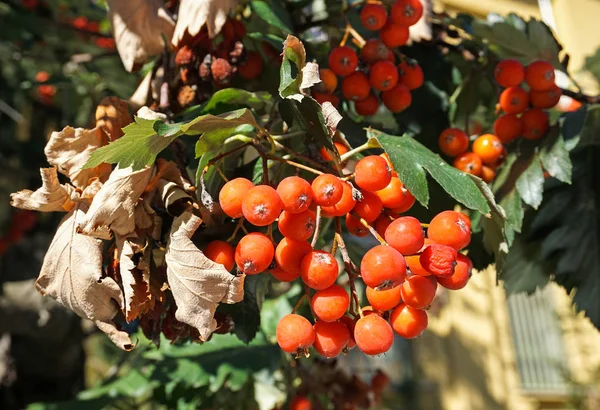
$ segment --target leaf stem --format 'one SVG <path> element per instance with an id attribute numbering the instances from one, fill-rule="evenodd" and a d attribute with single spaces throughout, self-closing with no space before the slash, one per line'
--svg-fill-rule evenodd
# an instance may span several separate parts
<path id="1" fill-rule="evenodd" d="M 368 149 L 373 148 L 373 146 L 367 141 L 361 145 L 341 155 L 340 159 L 342 163 L 346 161 L 353 156 L 359 153 Z"/>

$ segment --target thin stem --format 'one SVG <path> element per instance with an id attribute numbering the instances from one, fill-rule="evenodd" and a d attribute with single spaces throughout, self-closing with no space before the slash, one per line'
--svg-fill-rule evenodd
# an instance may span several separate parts
<path id="1" fill-rule="evenodd" d="M 330 172 L 331 170 L 322 164 L 306 156 L 297 153 L 285 146 L 276 141 L 275 144 L 276 148 L 287 153 L 288 154 L 301 160 L 305 163 L 310 165 L 316 169 L 319 169 L 325 172 Z"/>
<path id="2" fill-rule="evenodd" d="M 368 149 L 372 148 L 373 146 L 367 141 L 361 145 L 341 155 L 340 159 L 342 163 L 346 161 L 350 158 L 358 153 L 359 153 Z"/>
<path id="3" fill-rule="evenodd" d="M 324 174 L 324 173 L 313 168 L 287 159 L 267 154 L 265 154 L 265 157 L 272 160 L 285 163 L 286 164 L 299 169 L 302 169 L 315 174 L 320 175 Z"/>
<path id="4" fill-rule="evenodd" d="M 240 229 L 243 229 L 245 232 L 245 227 L 244 229 L 243 224 L 246 218 L 243 217 L 238 220 L 238 221 L 233 233 L 232 234 L 226 241 L 228 243 L 234 240 L 236 236 Z"/>
<path id="5" fill-rule="evenodd" d="M 345 46 L 346 43 L 350 35 L 350 31 L 349 29 L 350 25 L 348 24 L 346 27 L 344 35 L 341 41 L 340 42 L 339 46 L 341 47 Z"/>
<path id="6" fill-rule="evenodd" d="M 384 238 L 383 239 L 376 230 L 365 220 L 356 214 L 352 213 L 353 216 L 357 218 L 364 227 L 368 229 L 372 236 L 373 236 L 383 245 L 387 245 L 387 243 Z"/>
<path id="7" fill-rule="evenodd" d="M 355 266 L 351 260 L 348 253 L 342 234 L 342 230 L 341 221 L 340 217 L 335 217 L 335 235 L 338 246 L 344 263 L 345 271 L 347 272 L 349 279 L 349 286 L 351 290 L 351 295 L 354 302 L 355 314 L 357 310 L 359 315 L 362 319 L 363 315 L 360 306 L 360 299 L 356 290 L 354 280 L 359 276 L 356 272 Z"/>
<path id="8" fill-rule="evenodd" d="M 321 206 L 317 206 L 315 229 L 311 243 L 311 246 L 314 248 L 316 246 L 320 232 L 322 216 L 321 217 L 322 211 Z"/>
<path id="9" fill-rule="evenodd" d="M 350 24 L 347 24 L 347 29 L 355 40 L 356 40 L 355 44 L 360 48 L 361 48 L 365 45 L 366 41 Z"/>
<path id="10" fill-rule="evenodd" d="M 278 135 L 272 135 L 272 139 L 275 141 L 281 141 L 305 135 L 307 133 L 304 131 L 295 131 L 286 134 Z"/>
<path id="11" fill-rule="evenodd" d="M 304 293 L 294 307 L 291 313 L 294 314 L 299 308 L 306 298 L 307 297 L 306 293 Z"/>
<path id="12" fill-rule="evenodd" d="M 202 172 L 201 177 L 203 179 L 206 173 L 211 166 L 214 166 L 217 171 L 222 177 L 226 181 L 228 181 L 227 177 L 224 174 L 216 164 L 220 160 L 250 145 L 254 141 L 249 141 L 235 148 L 224 153 L 218 155 L 210 160 L 204 168 Z"/>

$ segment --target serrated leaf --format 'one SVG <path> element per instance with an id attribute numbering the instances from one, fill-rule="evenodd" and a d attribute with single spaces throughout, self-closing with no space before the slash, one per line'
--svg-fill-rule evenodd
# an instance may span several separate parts
<path id="1" fill-rule="evenodd" d="M 535 209 L 537 209 L 542 202 L 543 198 L 543 192 L 544 178 L 542 166 L 537 155 L 534 155 L 529 165 L 525 170 L 518 178 L 516 182 L 516 188 L 523 201 Z"/>
<path id="2" fill-rule="evenodd" d="M 280 70 L 280 76 L 279 95 L 283 98 L 291 98 L 295 100 L 301 101 L 303 96 L 300 92 L 300 86 L 302 82 L 302 71 L 306 63 L 306 53 L 303 43 L 297 38 L 289 34 L 283 44 L 282 63 Z"/>
<path id="3" fill-rule="evenodd" d="M 569 184 L 571 183 L 572 165 L 568 150 L 562 137 L 559 133 L 558 129 L 554 129 L 552 133 L 546 137 L 540 149 L 539 156 L 544 169 L 549 173 L 549 175 L 561 181 Z"/>
<path id="4" fill-rule="evenodd" d="M 333 141 L 329 134 L 321 107 L 319 103 L 309 96 L 305 96 L 301 101 L 286 99 L 281 101 L 280 105 L 283 119 L 288 123 L 292 122 L 298 125 L 305 133 L 305 144 L 310 147 L 319 148 L 324 147 L 330 151 L 335 153 L 338 151 L 334 149 Z"/>
<path id="5" fill-rule="evenodd" d="M 512 227 L 516 232 L 521 232 L 523 218 L 524 216 L 524 211 L 522 205 L 521 198 L 518 192 L 514 189 L 501 200 L 501 204 L 505 210 L 508 221 Z"/>
<path id="6" fill-rule="evenodd" d="M 264 21 L 270 25 L 280 30 L 282 33 L 287 34 L 292 32 L 290 19 L 286 12 L 277 1 L 273 2 L 274 1 L 269 2 L 261 0 L 252 0 L 250 5 L 254 13 Z"/>
<path id="7" fill-rule="evenodd" d="M 427 207 L 429 199 L 426 171 L 435 179 L 446 192 L 461 204 L 485 214 L 490 213 L 490 208 L 485 197 L 475 183 L 469 176 L 446 163 L 439 155 L 435 154 L 410 136 L 392 136 L 372 130 L 368 130 L 368 137 L 376 138 L 388 154 L 400 179 L 407 188 L 423 206 Z"/>

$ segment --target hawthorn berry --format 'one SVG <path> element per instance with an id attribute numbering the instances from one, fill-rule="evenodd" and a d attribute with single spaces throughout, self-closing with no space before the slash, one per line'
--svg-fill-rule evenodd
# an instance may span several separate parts
<path id="1" fill-rule="evenodd" d="M 402 284 L 397 286 L 383 290 L 377 290 L 373 288 L 366 286 L 366 295 L 367 299 L 372 307 L 380 311 L 387 311 L 392 309 L 400 303 L 402 299 L 401 292 L 401 288 Z"/>
<path id="2" fill-rule="evenodd" d="M 315 333 L 315 340 L 313 346 L 318 353 L 327 358 L 330 358 L 338 356 L 346 346 L 350 338 L 350 331 L 344 323 L 340 321 L 327 322 L 323 321 L 317 321 L 313 326 Z"/>
<path id="3" fill-rule="evenodd" d="M 401 84 L 397 84 L 395 87 L 390 90 L 381 93 L 381 98 L 384 104 L 391 112 L 396 113 L 402 112 L 410 106 L 412 102 L 412 97 L 409 89 L 405 85 Z"/>
<path id="4" fill-rule="evenodd" d="M 388 322 L 377 314 L 371 314 L 360 318 L 356 323 L 354 329 L 354 339 L 357 346 L 362 352 L 368 355 L 378 355 L 387 352 L 392 346 L 394 337 L 392 328 Z"/>
<path id="5" fill-rule="evenodd" d="M 203 252 L 206 257 L 214 262 L 221 264 L 229 271 L 234 268 L 235 262 L 235 251 L 233 247 L 228 242 L 217 240 L 215 240 L 208 243 L 204 249 Z"/>
<path id="6" fill-rule="evenodd" d="M 384 61 L 379 61 L 375 63 L 370 67 L 369 78 L 370 85 L 375 89 L 381 91 L 387 91 L 395 87 L 398 81 L 398 71 L 395 64 L 386 60 Z"/>
<path id="7" fill-rule="evenodd" d="M 336 89 L 338 84 L 338 80 L 336 74 L 331 69 L 327 68 L 323 68 L 319 70 L 319 76 L 321 80 L 315 87 L 317 91 L 322 93 L 329 94 L 333 93 Z"/>
<path id="8" fill-rule="evenodd" d="M 322 290 L 327 288 L 334 284 L 337 278 L 339 271 L 339 267 L 337 261 L 333 255 L 327 252 L 320 250 L 313 250 L 304 256 L 301 263 L 301 275 L 304 282 L 306 284 L 311 288 L 317 290 Z"/>
<path id="9" fill-rule="evenodd" d="M 458 251 L 464 248 L 470 243 L 471 237 L 471 225 L 469 217 L 463 213 L 449 210 L 438 213 L 431 221 L 427 230 L 427 237 L 436 243 L 450 246 Z"/>
<path id="10" fill-rule="evenodd" d="M 545 136 L 548 130 L 549 126 L 549 120 L 548 116 L 546 112 L 538 108 L 531 108 L 522 115 L 521 119 L 523 123 L 523 138 L 530 140 L 536 140 L 541 138 Z"/>
<path id="11" fill-rule="evenodd" d="M 502 143 L 506 144 L 516 139 L 521 136 L 523 129 L 523 122 L 517 115 L 513 114 L 506 114 L 497 118 L 494 123 L 494 134 L 499 138 Z"/>
<path id="12" fill-rule="evenodd" d="M 424 82 L 424 75 L 421 67 L 416 61 L 412 60 L 405 60 L 397 65 L 398 73 L 398 83 L 406 86 L 410 90 L 414 90 L 422 86 Z"/>
<path id="13" fill-rule="evenodd" d="M 428 323 L 428 317 L 425 310 L 415 309 L 402 303 L 394 309 L 390 317 L 390 322 L 393 329 L 397 334 L 406 339 L 411 339 L 420 336 L 427 327 Z"/>
<path id="14" fill-rule="evenodd" d="M 254 188 L 254 184 L 249 180 L 245 178 L 237 178 L 227 182 L 221 189 L 219 193 L 219 204 L 224 213 L 230 217 L 235 218 L 239 218 L 243 216 L 242 207 L 242 201 L 246 194 L 250 189 Z"/>
<path id="15" fill-rule="evenodd" d="M 276 190 L 268 185 L 260 185 L 254 187 L 247 191 L 242 201 L 242 212 L 247 221 L 256 226 L 267 226 L 274 222 L 278 217 L 282 209 L 282 202 Z"/>
<path id="16" fill-rule="evenodd" d="M 312 405 L 310 401 L 307 397 L 303 396 L 296 396 L 290 401 L 289 408 L 291 410 L 312 410 Z"/>
<path id="17" fill-rule="evenodd" d="M 453 166 L 458 169 L 466 173 L 478 176 L 481 174 L 482 162 L 480 157 L 476 154 L 472 152 L 466 152 L 458 156 L 457 156 L 453 162 Z"/>
<path id="18" fill-rule="evenodd" d="M 473 143 L 472 147 L 472 151 L 479 156 L 483 164 L 491 164 L 497 161 L 503 153 L 504 147 L 500 139 L 494 135 L 490 134 L 485 134 L 478 137 Z"/>
<path id="19" fill-rule="evenodd" d="M 518 86 L 506 88 L 501 94 L 499 100 L 500 106 L 505 113 L 510 114 L 516 114 L 523 113 L 527 108 L 529 104 L 529 94 L 522 88 Z"/>
<path id="20" fill-rule="evenodd" d="M 436 287 L 427 276 L 413 275 L 406 279 L 404 283 L 401 286 L 401 297 L 404 304 L 417 309 L 423 309 L 430 305 L 435 297 L 436 291 Z"/>
<path id="21" fill-rule="evenodd" d="M 470 259 L 465 255 L 459 253 L 457 256 L 456 265 L 453 274 L 449 277 L 438 277 L 437 280 L 439 284 L 448 289 L 453 290 L 458 290 L 464 288 L 468 282 L 471 276 L 473 265 Z"/>
<path id="22" fill-rule="evenodd" d="M 400 47 L 406 44 L 409 38 L 409 30 L 408 26 L 404 26 L 394 23 L 390 18 L 386 23 L 379 33 L 381 39 L 386 46 L 390 48 Z"/>
<path id="23" fill-rule="evenodd" d="M 425 269 L 433 275 L 437 277 L 450 277 L 454 271 L 454 268 L 456 264 L 457 252 L 453 247 L 436 243 L 428 246 L 421 252 L 420 258 L 420 262 L 424 269 Z"/>
<path id="24" fill-rule="evenodd" d="M 378 155 L 370 155 L 359 160 L 355 167 L 355 182 L 362 190 L 373 192 L 383 189 L 391 182 L 391 170 L 386 160 Z"/>
<path id="25" fill-rule="evenodd" d="M 367 30 L 376 31 L 381 29 L 385 24 L 387 20 L 387 10 L 382 5 L 378 4 L 372 4 L 368 3 L 362 8 L 360 15 L 360 19 L 363 25 Z"/>
<path id="26" fill-rule="evenodd" d="M 312 210 L 308 209 L 300 213 L 293 214 L 286 211 L 281 212 L 278 222 L 278 229 L 283 236 L 300 241 L 307 240 L 312 236 L 316 225 L 316 215 Z"/>
<path id="27" fill-rule="evenodd" d="M 411 255 L 416 253 L 423 247 L 424 241 L 424 236 L 423 229 L 420 223 L 416 218 L 409 216 L 404 216 L 393 221 L 387 228 L 385 232 L 385 239 L 388 244 L 403 255 Z"/>
<path id="28" fill-rule="evenodd" d="M 240 271 L 246 274 L 257 274 L 266 270 L 272 262 L 275 253 L 273 244 L 267 236 L 261 233 L 253 232 L 246 235 L 239 241 L 235 251 L 235 261 L 237 266 Z"/>
<path id="29" fill-rule="evenodd" d="M 562 94 L 562 90 L 555 85 L 547 90 L 542 90 L 542 91 L 531 89 L 530 92 L 530 101 L 532 106 L 538 108 L 544 109 L 548 109 L 553 107 L 557 105 L 560 100 Z"/>
<path id="30" fill-rule="evenodd" d="M 237 73 L 245 80 L 251 80 L 257 78 L 261 73 L 263 69 L 263 61 L 259 53 L 255 51 L 251 50 L 247 52 L 245 61 L 238 65 L 237 69 Z"/>
<path id="31" fill-rule="evenodd" d="M 313 327 L 309 321 L 302 316 L 295 314 L 288 314 L 280 320 L 276 328 L 276 339 L 281 349 L 285 352 L 299 355 L 307 353 L 309 347 L 312 346 L 315 340 L 315 333 Z"/>
<path id="32" fill-rule="evenodd" d="M 337 177 L 331 174 L 323 174 L 316 177 L 313 181 L 311 185 L 313 196 L 313 200 L 317 205 L 324 206 L 330 206 L 334 205 L 340 201 L 342 197 L 344 188 L 341 180 Z"/>
<path id="33" fill-rule="evenodd" d="M 366 221 L 370 223 L 376 220 L 381 213 L 383 209 L 383 205 L 381 199 L 374 193 L 366 191 L 361 192 L 363 199 L 355 204 L 353 211 L 355 213 Z"/>
<path id="34" fill-rule="evenodd" d="M 354 107 L 357 114 L 364 116 L 371 116 L 377 113 L 378 109 L 379 109 L 380 103 L 379 99 L 371 92 L 365 99 L 358 101 L 354 101 Z"/>
<path id="35" fill-rule="evenodd" d="M 312 200 L 312 192 L 311 185 L 305 179 L 295 176 L 291 176 L 283 179 L 278 185 L 276 190 L 281 200 L 283 210 L 292 213 L 299 213 L 305 211 L 309 207 Z"/>
<path id="36" fill-rule="evenodd" d="M 457 128 L 446 128 L 440 135 L 438 141 L 439 146 L 442 152 L 446 155 L 450 157 L 455 157 L 462 154 L 466 152 L 469 146 L 469 138 L 467 134 L 463 131 Z"/>
<path id="37" fill-rule="evenodd" d="M 401 206 L 405 201 L 405 197 L 408 192 L 402 183 L 399 178 L 394 176 L 390 180 L 390 181 L 386 187 L 374 193 L 381 199 L 382 203 L 385 208 L 397 208 Z"/>
<path id="38" fill-rule="evenodd" d="M 356 204 L 356 201 L 353 196 L 353 189 L 351 185 L 347 182 L 342 182 L 342 196 L 340 200 L 335 204 L 331 206 L 323 206 L 322 209 L 323 215 L 329 217 L 339 216 L 343 216 L 352 211 Z"/>
<path id="39" fill-rule="evenodd" d="M 404 282 L 406 274 L 406 264 L 401 253 L 389 246 L 385 245 L 378 245 L 366 252 L 360 264 L 360 270 L 363 281 L 368 286 L 377 289 L 387 289 L 398 285 Z"/>
<path id="40" fill-rule="evenodd" d="M 498 84 L 503 87 L 506 88 L 518 86 L 525 80 L 525 68 L 519 61 L 512 59 L 506 59 L 499 62 L 494 69 L 494 76 Z"/>
<path id="41" fill-rule="evenodd" d="M 549 90 L 555 86 L 555 78 L 554 67 L 548 61 L 537 60 L 527 66 L 525 74 L 525 80 L 531 89 L 540 91 Z"/>
<path id="42" fill-rule="evenodd" d="M 371 65 L 378 61 L 387 60 L 389 55 L 390 50 L 387 47 L 379 38 L 375 38 L 367 40 L 367 41 L 360 51 L 362 60 L 367 64 Z"/>
<path id="43" fill-rule="evenodd" d="M 417 23 L 423 14 L 423 6 L 420 0 L 398 0 L 392 5 L 391 16 L 393 21 L 397 24 L 405 26 L 411 26 Z"/>
<path id="44" fill-rule="evenodd" d="M 298 277 L 301 273 L 301 265 L 303 257 L 313 250 L 311 244 L 303 240 L 296 240 L 284 237 L 278 244 L 275 250 L 275 259 L 279 267 L 289 273 L 294 274 Z"/>
<path id="45" fill-rule="evenodd" d="M 369 79 L 366 74 L 361 71 L 356 71 L 346 76 L 342 81 L 342 87 L 341 85 L 342 94 L 346 100 L 359 101 L 367 98 L 370 93 L 370 86 Z"/>
<path id="46" fill-rule="evenodd" d="M 313 312 L 318 319 L 324 322 L 333 322 L 338 320 L 345 314 L 349 307 L 350 299 L 346 290 L 341 286 L 335 284 L 325 289 L 315 292 L 311 300 L 311 307 Z"/>
<path id="47" fill-rule="evenodd" d="M 351 214 L 346 214 L 345 219 L 346 228 L 350 234 L 359 237 L 364 237 L 368 235 L 369 231 L 360 221 L 360 220 Z"/>
<path id="48" fill-rule="evenodd" d="M 328 59 L 328 64 L 331 70 L 336 74 L 343 77 L 347 76 L 356 70 L 358 63 L 358 57 L 355 51 L 351 48 L 347 46 L 341 46 L 333 49 L 330 53 Z"/>

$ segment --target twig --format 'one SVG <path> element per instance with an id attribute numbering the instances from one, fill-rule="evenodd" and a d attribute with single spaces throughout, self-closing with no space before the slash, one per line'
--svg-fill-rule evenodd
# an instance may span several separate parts
<path id="1" fill-rule="evenodd" d="M 288 154 L 301 160 L 305 163 L 310 165 L 316 169 L 319 169 L 325 172 L 329 172 L 333 170 L 308 157 L 293 151 L 292 150 L 276 141 L 275 142 L 276 148 L 287 153 Z"/>
<path id="2" fill-rule="evenodd" d="M 580 92 L 576 92 L 566 89 L 561 89 L 563 95 L 573 98 L 573 99 L 583 103 L 594 104 L 600 103 L 600 95 L 591 96 L 589 95 L 584 94 Z"/>
<path id="3" fill-rule="evenodd" d="M 306 293 L 304 293 L 294 307 L 291 313 L 293 314 L 297 313 L 296 312 L 299 308 L 304 300 L 307 296 Z"/>
<path id="4" fill-rule="evenodd" d="M 359 221 L 364 227 L 368 229 L 372 236 L 373 236 L 383 245 L 387 245 L 387 243 L 384 238 L 383 239 L 376 230 L 365 220 L 355 213 L 353 211 L 352 215 L 359 220 Z"/>
<path id="5" fill-rule="evenodd" d="M 272 160 L 285 163 L 286 164 L 294 167 L 300 169 L 302 169 L 315 174 L 320 175 L 324 174 L 324 173 L 313 168 L 293 161 L 291 161 L 288 159 L 282 158 L 268 154 L 265 154 L 265 157 Z"/>
<path id="6" fill-rule="evenodd" d="M 311 246 L 314 248 L 316 246 L 320 232 L 322 216 L 321 215 L 322 211 L 321 206 L 317 206 L 315 229 L 311 243 Z"/>
<path id="7" fill-rule="evenodd" d="M 340 217 L 335 217 L 335 233 L 336 239 L 344 264 L 345 270 L 349 277 L 349 285 L 356 310 L 358 311 L 358 315 L 362 318 L 363 316 L 362 311 L 360 307 L 360 299 L 356 290 L 354 280 L 359 276 L 356 272 L 355 266 L 351 260 L 348 253 L 342 234 L 342 229 Z"/>

